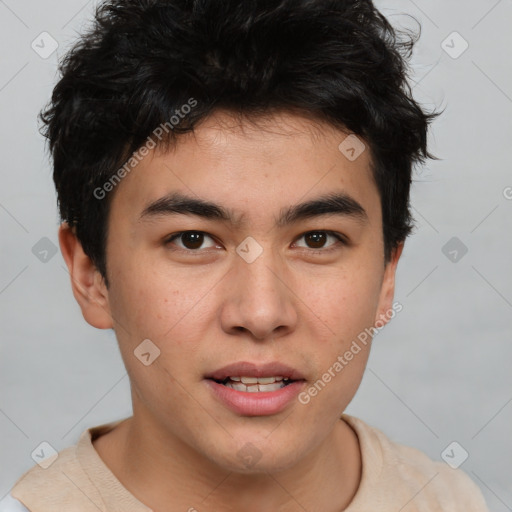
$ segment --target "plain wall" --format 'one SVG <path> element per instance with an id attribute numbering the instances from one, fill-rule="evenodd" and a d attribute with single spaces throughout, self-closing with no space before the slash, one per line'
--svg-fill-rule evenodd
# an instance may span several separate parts
<path id="1" fill-rule="evenodd" d="M 458 2 L 394 0 L 376 3 L 393 24 L 415 27 L 408 13 L 421 22 L 422 34 L 411 63 L 415 98 L 428 109 L 446 109 L 433 126 L 430 140 L 432 152 L 440 158 L 415 171 L 411 202 L 418 227 L 407 242 L 398 268 L 396 298 L 404 309 L 377 335 L 361 387 L 346 412 L 358 416 L 402 444 L 411 445 L 440 461 L 442 451 L 455 440 L 470 454 L 461 467 L 480 486 L 492 511 L 512 510 L 512 229 L 512 184 L 511 159 L 512 133 L 512 2 L 489 0 Z M 95 3 L 82 0 L 11 1 L 0 2 L 0 134 L 1 153 L 0 222 L 1 228 L 0 303 L 1 327 L 0 377 L 0 500 L 24 471 L 35 465 L 29 454 L 44 440 L 59 450 L 75 443 L 84 429 L 131 415 L 129 382 L 112 332 L 95 330 L 85 322 L 71 292 L 69 276 L 59 251 L 45 263 L 33 254 L 42 248 L 57 247 L 58 218 L 50 164 L 42 136 L 37 131 L 37 114 L 50 97 L 55 81 L 57 60 L 90 18 Z M 58 50 L 45 60 L 30 45 L 45 30 L 59 43 Z M 455 56 L 462 47 L 463 37 L 470 46 L 456 59 L 443 50 L 443 45 Z"/>

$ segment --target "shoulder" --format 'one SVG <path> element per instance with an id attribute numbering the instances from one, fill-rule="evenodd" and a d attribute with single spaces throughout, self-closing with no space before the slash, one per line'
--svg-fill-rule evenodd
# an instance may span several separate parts
<path id="1" fill-rule="evenodd" d="M 124 420 L 122 419 L 89 428 L 83 431 L 77 443 L 47 457 L 43 448 L 41 452 L 42 459 L 19 478 L 12 488 L 6 506 L 12 508 L 0 509 L 0 512 L 53 512 L 60 509 L 68 512 L 95 512 L 106 509 L 100 488 L 111 494 L 123 488 L 105 465 L 93 447 L 93 440 L 111 430 Z M 16 500 L 25 507 L 18 510 L 12 506 L 18 506 Z M 127 506 L 125 510 L 133 510 Z M 115 499 L 120 498 L 116 494 Z"/>
<path id="2" fill-rule="evenodd" d="M 374 484 L 381 488 L 383 493 L 393 493 L 393 499 L 409 500 L 409 507 L 404 510 L 445 510 L 471 512 L 489 512 L 481 491 L 474 481 L 462 469 L 454 469 L 444 462 L 433 460 L 420 450 L 394 442 L 380 430 L 367 424 L 358 418 L 345 415 L 343 417 L 353 428 L 359 437 L 363 461 L 363 472 L 365 464 L 376 465 L 379 469 L 372 474 Z"/>
<path id="3" fill-rule="evenodd" d="M 30 512 L 20 501 L 12 497 L 12 496 L 9 492 L 0 502 L 0 512 Z"/>
<path id="4" fill-rule="evenodd" d="M 98 510 L 97 504 L 101 504 L 101 498 L 82 467 L 76 453 L 77 445 L 73 445 L 58 452 L 51 464 L 37 464 L 22 475 L 13 486 L 10 493 L 11 497 L 24 505 L 20 512 L 25 510 L 41 512 L 60 510 L 63 504 L 69 505 L 68 511 L 81 511 Z M 4 512 L 11 512 L 11 508 L 7 508 Z M 8 506 L 17 505 L 15 501 Z M 19 509 L 12 509 L 13 512 L 17 512 Z M 0 507 L 0 512 L 4 511 Z"/>
<path id="5" fill-rule="evenodd" d="M 469 512 L 488 512 L 481 490 L 464 470 L 451 468 L 447 463 L 433 460 L 421 451 L 415 448 L 399 444 L 388 439 L 387 451 L 392 459 L 396 461 L 397 473 L 400 477 L 414 486 L 425 496 L 438 503 L 442 510 L 463 510 Z"/>

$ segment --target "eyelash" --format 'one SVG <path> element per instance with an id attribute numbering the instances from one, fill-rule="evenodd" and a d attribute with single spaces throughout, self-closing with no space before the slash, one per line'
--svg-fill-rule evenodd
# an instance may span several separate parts
<path id="1" fill-rule="evenodd" d="M 334 231 L 326 230 L 313 230 L 302 233 L 295 241 L 299 240 L 309 234 L 316 233 L 324 233 L 332 236 L 338 240 L 342 246 L 350 245 L 343 235 Z M 171 244 L 176 239 L 187 233 L 197 233 L 205 235 L 209 237 L 213 240 L 216 240 L 213 236 L 203 231 L 189 230 L 175 233 L 166 238 L 164 242 L 166 246 Z M 308 251 L 308 252 L 324 254 L 328 253 L 339 248 L 339 244 L 336 243 L 326 249 L 321 248 L 317 249 L 305 247 L 300 247 L 300 249 Z M 183 249 L 179 248 L 174 250 L 192 254 L 201 252 L 201 249 Z"/>

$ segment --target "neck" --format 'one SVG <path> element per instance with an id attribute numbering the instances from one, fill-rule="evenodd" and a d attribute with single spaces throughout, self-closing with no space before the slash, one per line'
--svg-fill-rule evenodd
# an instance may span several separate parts
<path id="1" fill-rule="evenodd" d="M 278 510 L 282 512 L 295 512 L 307 510 L 321 510 L 325 512 L 340 512 L 346 508 L 356 493 L 361 477 L 361 460 L 359 444 L 356 434 L 344 420 L 340 419 L 323 442 L 291 468 L 281 471 L 244 474 L 227 471 L 177 439 L 147 423 L 131 417 L 120 424 L 110 432 L 93 441 L 96 451 L 123 486 L 140 501 L 156 512 L 221 510 L 225 511 L 238 510 L 253 512 L 264 510 Z"/>

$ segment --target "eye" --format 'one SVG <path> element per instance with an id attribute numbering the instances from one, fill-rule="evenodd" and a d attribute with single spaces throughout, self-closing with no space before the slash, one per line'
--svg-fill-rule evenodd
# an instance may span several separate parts
<path id="1" fill-rule="evenodd" d="M 179 250 L 190 252 L 200 252 L 200 249 L 205 249 L 209 247 L 215 247 L 216 244 L 212 237 L 206 233 L 201 231 L 186 231 L 179 232 L 169 236 L 165 241 L 165 245 L 177 245 Z M 307 246 L 302 246 L 298 245 L 298 247 L 304 247 L 315 252 L 320 252 L 324 253 L 335 249 L 340 245 L 348 245 L 348 243 L 343 235 L 332 231 L 324 230 L 312 231 L 303 234 L 296 240 L 305 239 Z M 335 242 L 324 248 L 330 236 Z M 213 242 L 208 246 L 202 247 L 206 239 L 209 239 Z M 176 244 L 177 240 L 181 244 Z"/>
<path id="2" fill-rule="evenodd" d="M 298 240 L 302 238 L 310 245 L 305 248 L 316 250 L 317 249 L 322 249 L 329 237 L 333 238 L 341 244 L 334 243 L 329 246 L 321 252 L 329 251 L 334 249 L 339 245 L 347 245 L 347 242 L 344 236 L 338 233 L 332 231 L 324 230 L 317 231 L 312 231 L 302 234 Z"/>
<path id="3" fill-rule="evenodd" d="M 200 249 L 206 237 L 213 241 L 212 237 L 203 232 L 199 231 L 186 231 L 173 234 L 165 240 L 165 244 L 169 245 L 175 241 L 173 240 L 179 240 L 182 245 L 181 249 L 189 251 L 196 251 Z M 215 243 L 209 246 L 214 248 Z"/>

